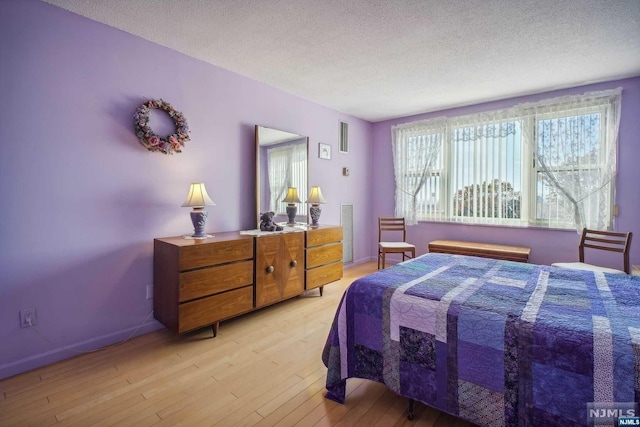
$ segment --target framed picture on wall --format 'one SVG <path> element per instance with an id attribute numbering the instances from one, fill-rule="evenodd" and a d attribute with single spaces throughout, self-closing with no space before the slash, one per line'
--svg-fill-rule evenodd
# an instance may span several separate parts
<path id="1" fill-rule="evenodd" d="M 319 147 L 318 156 L 321 159 L 331 160 L 331 146 L 328 144 L 323 143 L 319 143 Z"/>

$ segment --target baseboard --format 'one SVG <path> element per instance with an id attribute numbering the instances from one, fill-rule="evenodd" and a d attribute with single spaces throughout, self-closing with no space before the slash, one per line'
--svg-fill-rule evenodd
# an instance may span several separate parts
<path id="1" fill-rule="evenodd" d="M 343 269 L 348 269 L 356 266 L 362 264 L 376 260 L 375 257 L 367 257 L 356 261 L 350 262 L 352 263 L 343 264 Z"/>
<path id="2" fill-rule="evenodd" d="M 0 365 L 0 380 L 66 359 L 76 356 L 73 352 L 89 351 L 111 345 L 127 339 L 138 327 L 138 329 L 134 336 L 142 335 L 165 327 L 154 319 L 139 327 L 135 326 L 116 332 L 104 335 L 80 342 L 38 354 L 10 363 Z"/>

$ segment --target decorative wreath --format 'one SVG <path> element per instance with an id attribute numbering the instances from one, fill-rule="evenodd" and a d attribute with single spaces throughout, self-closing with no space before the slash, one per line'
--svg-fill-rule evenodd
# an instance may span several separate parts
<path id="1" fill-rule="evenodd" d="M 182 113 L 174 109 L 169 103 L 161 99 L 146 101 L 136 109 L 134 116 L 134 123 L 136 135 L 143 146 L 150 151 L 158 151 L 167 154 L 181 153 L 186 141 L 190 140 L 187 122 Z M 174 122 L 175 128 L 175 133 L 164 137 L 160 137 L 149 127 L 150 109 L 160 109 L 166 111 Z"/>

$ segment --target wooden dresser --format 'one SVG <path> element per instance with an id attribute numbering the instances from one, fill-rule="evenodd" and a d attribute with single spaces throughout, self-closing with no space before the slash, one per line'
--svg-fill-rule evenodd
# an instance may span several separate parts
<path id="1" fill-rule="evenodd" d="M 215 337 L 221 321 L 297 296 L 310 289 L 320 288 L 320 296 L 324 285 L 342 278 L 342 226 L 322 226 L 293 232 L 253 235 L 246 235 L 239 232 L 216 233 L 212 238 L 200 240 L 186 239 L 182 237 L 159 238 L 154 240 L 154 317 L 173 332 L 182 333 L 208 326 L 212 327 Z"/>

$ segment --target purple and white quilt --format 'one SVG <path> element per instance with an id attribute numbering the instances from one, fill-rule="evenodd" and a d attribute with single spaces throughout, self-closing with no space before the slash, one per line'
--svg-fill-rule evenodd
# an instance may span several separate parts
<path id="1" fill-rule="evenodd" d="M 346 379 L 354 377 L 379 381 L 398 394 L 424 403 L 482 426 L 566 426 L 587 424 L 587 404 L 591 402 L 640 402 L 640 277 L 589 272 L 482 258 L 430 253 L 354 281 L 346 291 L 338 308 L 323 353 L 323 360 L 328 369 L 327 382 L 328 398 L 344 404 Z"/>

